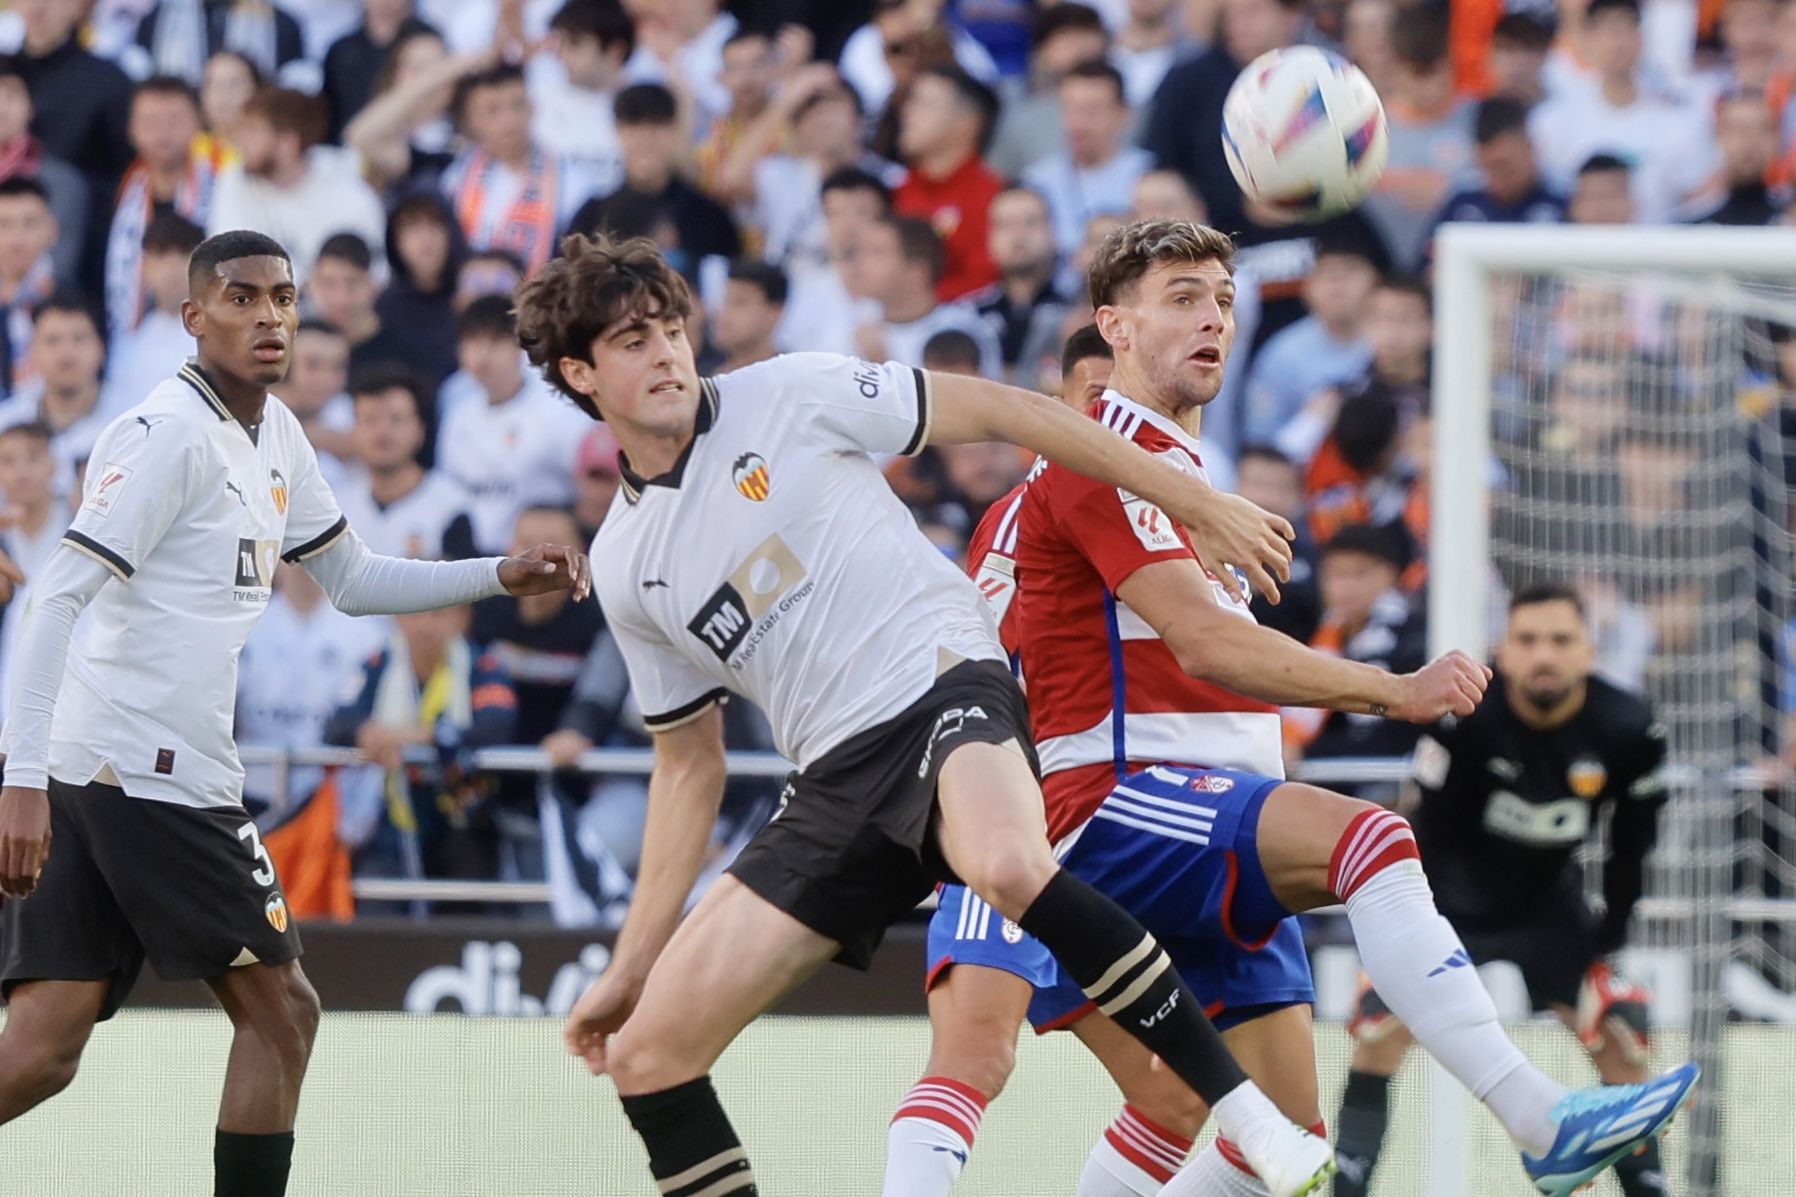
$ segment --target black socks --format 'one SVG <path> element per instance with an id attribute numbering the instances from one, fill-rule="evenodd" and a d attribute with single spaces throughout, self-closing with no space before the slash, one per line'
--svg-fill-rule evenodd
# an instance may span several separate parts
<path id="1" fill-rule="evenodd" d="M 241 1134 L 220 1129 L 215 1132 L 214 1162 L 215 1170 L 215 1197 L 285 1197 L 295 1137 L 292 1131 L 268 1134 Z"/>
<path id="2" fill-rule="evenodd" d="M 1335 1149 L 1340 1171 L 1334 1182 L 1334 1197 L 1365 1197 L 1381 1150 L 1388 1123 L 1388 1095 L 1391 1077 L 1355 1071 L 1350 1072 L 1343 1095 L 1338 1122 Z"/>
<path id="3" fill-rule="evenodd" d="M 703 1192 L 708 1197 L 757 1197 L 758 1190 L 747 1158 L 707 1075 L 663 1091 L 620 1098 L 624 1111 L 648 1150 L 651 1170 L 663 1197 L 692 1197 Z"/>

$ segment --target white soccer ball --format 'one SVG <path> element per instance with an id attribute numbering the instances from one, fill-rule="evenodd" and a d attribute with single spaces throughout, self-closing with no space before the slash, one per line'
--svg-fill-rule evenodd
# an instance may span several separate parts
<path id="1" fill-rule="evenodd" d="M 1372 83 L 1360 69 L 1339 56 L 1311 45 L 1269 51 L 1246 66 L 1230 89 L 1223 110 L 1223 144 L 1229 168 L 1246 196 L 1279 213 L 1300 220 L 1321 220 L 1353 208 L 1373 190 L 1386 164 L 1389 147 L 1385 112 Z"/>

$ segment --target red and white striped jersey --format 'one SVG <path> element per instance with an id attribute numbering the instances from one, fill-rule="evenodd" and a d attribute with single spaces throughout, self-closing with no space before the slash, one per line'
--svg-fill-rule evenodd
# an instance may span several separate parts
<path id="1" fill-rule="evenodd" d="M 1016 591 L 1014 548 L 1016 514 L 1028 485 L 1026 479 L 989 507 L 969 539 L 966 551 L 968 571 L 985 600 L 999 630 L 1000 640 L 1007 654 L 1014 658 L 1018 650 L 1014 621 L 1010 610 Z M 1002 535 L 1009 547 L 999 552 L 994 546 Z M 1042 467 L 1039 458 L 1031 477 Z"/>
<path id="2" fill-rule="evenodd" d="M 1018 502 L 997 504 L 991 555 L 1006 554 L 1015 561 L 1015 591 L 1005 615 L 1012 635 L 1005 637 L 1026 677 L 1035 739 L 1043 770 L 1050 836 L 1057 841 L 1086 821 L 1125 772 L 1153 763 L 1227 767 L 1282 778 L 1281 726 L 1276 708 L 1188 676 L 1150 626 L 1115 597 L 1117 587 L 1146 564 L 1195 556 L 1186 532 L 1152 502 L 1055 464 L 1037 463 Z M 1204 477 L 1197 442 L 1171 420 L 1110 390 L 1088 412 L 1100 422 L 1181 468 Z M 1233 615 L 1251 621 L 1252 614 L 1212 580 L 1215 601 Z M 970 571 L 978 578 L 987 561 L 969 558 Z"/>

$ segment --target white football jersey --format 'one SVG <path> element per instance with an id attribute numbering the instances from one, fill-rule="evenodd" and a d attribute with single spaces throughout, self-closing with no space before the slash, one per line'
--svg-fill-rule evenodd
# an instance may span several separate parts
<path id="1" fill-rule="evenodd" d="M 75 633 L 55 708 L 48 754 L 49 774 L 72 785 L 88 784 L 109 768 L 131 796 L 202 808 L 239 804 L 243 774 L 231 733 L 239 655 L 251 628 L 268 605 L 276 560 L 301 561 L 326 550 L 348 531 L 296 416 L 271 395 L 255 437 L 231 415 L 201 371 L 191 362 L 100 433 L 86 477 L 83 501 L 62 543 L 103 563 L 116 577 L 96 595 Z"/>
<path id="2" fill-rule="evenodd" d="M 972 582 L 926 539 L 876 467 L 871 454 L 916 453 L 926 443 L 930 415 L 927 375 L 910 367 L 815 353 L 779 357 L 703 383 L 694 441 L 671 472 L 645 480 L 624 464 L 624 483 L 591 547 L 597 594 L 629 670 L 632 688 L 650 730 L 666 730 L 690 719 L 731 691 L 755 701 L 771 720 L 777 749 L 803 768 L 844 740 L 895 716 L 921 696 L 948 667 L 965 660 L 1005 660 L 996 631 Z"/>

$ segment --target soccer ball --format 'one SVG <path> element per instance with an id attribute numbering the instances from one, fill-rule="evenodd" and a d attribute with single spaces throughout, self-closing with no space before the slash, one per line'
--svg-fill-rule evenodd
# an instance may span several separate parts
<path id="1" fill-rule="evenodd" d="M 1298 220 L 1319 221 L 1354 207 L 1373 190 L 1389 156 L 1386 116 L 1374 86 L 1360 69 L 1337 55 L 1312 46 L 1298 46 L 1268 52 L 1247 65 L 1230 89 L 1223 110 L 1223 148 L 1231 171 L 1246 196 L 1275 211 Z"/>

